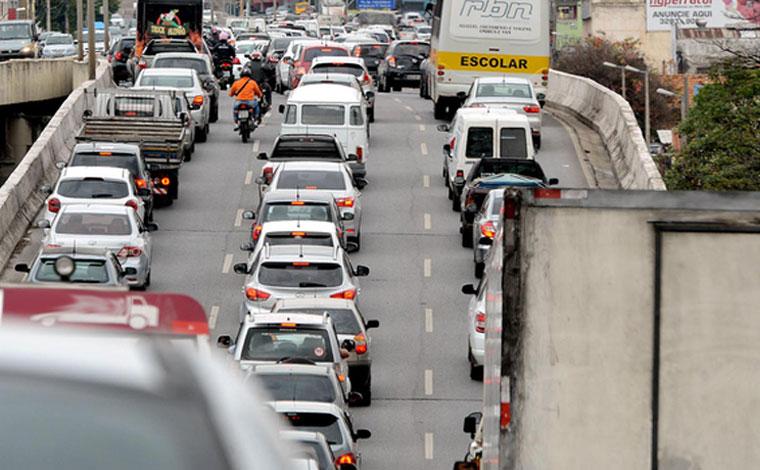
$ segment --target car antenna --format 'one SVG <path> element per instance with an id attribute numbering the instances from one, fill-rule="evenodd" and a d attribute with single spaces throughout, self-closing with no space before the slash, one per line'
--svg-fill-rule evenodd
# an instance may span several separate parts
<path id="1" fill-rule="evenodd" d="M 299 258 L 303 258 L 303 243 L 299 244 Z"/>

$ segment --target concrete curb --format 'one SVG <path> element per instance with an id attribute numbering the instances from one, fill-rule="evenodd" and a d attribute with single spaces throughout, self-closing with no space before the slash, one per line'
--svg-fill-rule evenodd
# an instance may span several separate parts
<path id="1" fill-rule="evenodd" d="M 105 62 L 98 67 L 96 80 L 86 82 L 72 91 L 5 183 L 0 188 L 0 231 L 3 235 L 0 241 L 0 267 L 5 265 L 44 201 L 45 197 L 38 189 L 42 184 L 54 184 L 60 171 L 54 166 L 57 160 L 67 160 L 75 143 L 75 137 L 82 122 L 82 114 L 85 108 L 85 90 L 109 85 L 111 81 L 110 66 Z"/>
<path id="2" fill-rule="evenodd" d="M 622 97 L 590 79 L 552 70 L 550 70 L 547 100 L 551 105 L 573 115 L 599 133 L 610 156 L 617 177 L 623 189 L 658 190 L 667 190 L 664 182 L 648 150 L 646 143 L 630 106 Z"/>

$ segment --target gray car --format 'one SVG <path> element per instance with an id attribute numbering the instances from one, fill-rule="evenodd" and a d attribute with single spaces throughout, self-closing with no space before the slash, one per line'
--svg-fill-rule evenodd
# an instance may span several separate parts
<path id="1" fill-rule="evenodd" d="M 84 284 L 94 286 L 126 286 L 128 282 L 125 276 L 137 274 L 134 268 L 122 269 L 121 265 L 115 254 L 110 251 L 99 248 L 79 248 L 43 247 L 31 265 L 24 263 L 15 264 L 15 271 L 27 274 L 26 282 L 37 284 Z"/>
<path id="2" fill-rule="evenodd" d="M 50 246 L 75 249 L 79 250 L 83 247 L 107 249 L 115 254 L 123 268 L 133 268 L 125 277 L 129 286 L 138 289 L 146 289 L 151 283 L 152 242 L 149 232 L 155 231 L 158 227 L 153 223 L 144 223 L 130 207 L 109 205 L 84 204 L 82 205 L 68 205 L 63 207 L 51 224 L 48 220 L 39 221 L 37 225 L 45 230 L 44 246 Z"/>
<path id="3" fill-rule="evenodd" d="M 336 470 L 335 458 L 330 446 L 325 437 L 321 432 L 305 431 L 288 430 L 286 431 L 280 431 L 280 439 L 292 445 L 290 446 L 300 449 L 298 452 L 303 453 L 316 459 L 319 470 Z M 337 470 L 349 470 L 349 466 L 339 466 Z"/>
<path id="4" fill-rule="evenodd" d="M 74 44 L 73 37 L 69 34 L 50 34 L 41 43 L 42 51 L 41 55 L 45 58 L 62 57 L 72 56 L 77 54 L 76 48 Z"/>
<path id="5" fill-rule="evenodd" d="M 210 96 L 210 109 L 209 122 L 218 122 L 219 85 L 214 76 L 213 69 L 213 65 L 209 56 L 207 54 L 179 52 L 158 53 L 153 60 L 152 67 L 159 68 L 182 68 L 195 70 L 202 83 L 203 87 Z"/>
<path id="6" fill-rule="evenodd" d="M 501 213 L 503 205 L 503 199 L 504 189 L 494 189 L 488 193 L 480 209 L 476 214 L 473 221 L 472 237 L 472 241 L 475 270 L 475 276 L 479 278 L 483 275 L 486 258 L 496 234 L 500 227 L 501 223 Z"/>
<path id="7" fill-rule="evenodd" d="M 15 58 L 35 58 L 39 56 L 39 31 L 35 21 L 31 20 L 12 20 L 10 21 L 0 21 L 0 61 Z"/>
<path id="8" fill-rule="evenodd" d="M 335 404 L 344 409 L 348 409 L 349 401 L 356 400 L 361 396 L 353 392 L 347 397 L 335 371 L 332 367 L 325 365 L 298 363 L 259 364 L 247 375 L 246 380 L 257 383 L 260 388 L 268 392 L 270 401 L 315 401 Z"/>

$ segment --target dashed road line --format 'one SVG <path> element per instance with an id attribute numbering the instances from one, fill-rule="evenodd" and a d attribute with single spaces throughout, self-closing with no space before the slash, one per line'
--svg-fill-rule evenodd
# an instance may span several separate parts
<path id="1" fill-rule="evenodd" d="M 423 175 L 423 187 L 425 188 L 429 188 L 430 186 L 430 176 L 428 175 Z"/>
<path id="2" fill-rule="evenodd" d="M 405 105 L 405 109 L 408 111 L 412 112 L 413 110 L 413 108 L 407 105 L 406 107 Z"/>
<path id="3" fill-rule="evenodd" d="M 259 139 L 255 139 L 253 143 L 253 148 L 252 153 L 253 151 L 254 155 L 258 153 L 260 145 L 260 141 Z"/>
<path id="4" fill-rule="evenodd" d="M 424 451 L 426 460 L 433 460 L 434 452 L 433 448 L 434 444 L 434 440 L 433 433 L 427 432 L 424 436 Z"/>
<path id="5" fill-rule="evenodd" d="M 420 149 L 423 156 L 424 156 L 428 155 L 428 151 L 427 144 L 424 142 L 423 141 L 420 145 Z"/>
<path id="6" fill-rule="evenodd" d="M 425 258 L 424 261 L 423 272 L 424 270 L 424 277 L 429 278 L 431 277 L 432 269 L 432 262 L 430 258 Z"/>
<path id="7" fill-rule="evenodd" d="M 394 97 L 393 100 L 398 103 L 401 103 L 401 100 L 398 98 Z"/>
<path id="8" fill-rule="evenodd" d="M 245 185 L 249 185 L 252 183 L 253 177 L 253 172 L 254 171 L 250 170 L 246 172 L 246 174 L 244 183 Z"/>
<path id="9" fill-rule="evenodd" d="M 229 273 L 232 265 L 233 259 L 233 255 L 231 254 L 226 254 L 224 260 L 222 269 L 222 273 L 225 274 Z"/>
<path id="10" fill-rule="evenodd" d="M 427 213 L 425 213 L 423 218 L 424 222 L 423 221 L 424 229 L 427 230 L 431 230 L 432 225 L 431 214 Z"/>
<path id="11" fill-rule="evenodd" d="M 241 207 L 241 209 L 238 209 L 236 215 L 234 225 L 236 227 L 240 227 L 242 224 L 242 216 L 244 211 Z"/>
<path id="12" fill-rule="evenodd" d="M 427 333 L 432 333 L 433 331 L 433 312 L 432 308 L 426 308 L 425 311 L 425 329 Z"/>
<path id="13" fill-rule="evenodd" d="M 427 129 L 426 128 L 424 124 L 420 124 L 419 126 L 419 130 L 422 132 L 423 132 Z"/>
<path id="14" fill-rule="evenodd" d="M 215 305 L 211 307 L 210 312 L 208 319 L 208 326 L 210 330 L 214 329 L 216 324 L 220 308 L 220 307 Z"/>
<path id="15" fill-rule="evenodd" d="M 418 115 L 415 115 L 415 120 L 420 121 L 422 120 L 422 117 Z"/>
<path id="16" fill-rule="evenodd" d="M 433 373 L 432 369 L 426 369 L 424 372 L 424 383 L 425 395 L 433 395 Z"/>

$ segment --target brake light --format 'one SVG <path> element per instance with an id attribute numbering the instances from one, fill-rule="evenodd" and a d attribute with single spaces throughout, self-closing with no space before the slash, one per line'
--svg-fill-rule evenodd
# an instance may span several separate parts
<path id="1" fill-rule="evenodd" d="M 355 455 L 353 453 L 349 452 L 349 453 L 344 454 L 337 458 L 335 462 L 337 467 L 338 466 L 346 464 L 356 465 L 357 463 Z"/>
<path id="2" fill-rule="evenodd" d="M 452 136 L 452 137 L 449 142 L 449 147 L 450 145 L 451 152 L 454 152 L 456 144 L 456 137 Z"/>
<path id="3" fill-rule="evenodd" d="M 297 267 L 306 267 L 310 266 L 310 263 L 308 262 L 291 262 L 292 266 Z"/>
<path id="4" fill-rule="evenodd" d="M 541 109 L 539 106 L 533 105 L 527 105 L 529 106 L 524 106 L 523 109 L 526 113 L 534 114 L 536 113 L 540 113 Z"/>
<path id="5" fill-rule="evenodd" d="M 253 241 L 257 241 L 262 231 L 263 226 L 261 225 L 256 225 L 253 230 L 252 235 L 252 237 Z"/>
<path id="6" fill-rule="evenodd" d="M 486 322 L 486 314 L 482 312 L 477 312 L 476 316 L 475 317 L 475 331 L 479 333 L 483 333 L 485 332 Z"/>
<path id="7" fill-rule="evenodd" d="M 392 67 L 395 67 L 396 65 L 396 57 L 394 56 L 388 56 L 387 60 L 388 64 Z"/>
<path id="8" fill-rule="evenodd" d="M 462 170 L 457 170 L 455 175 L 457 179 L 458 178 L 464 178 L 464 171 Z"/>
<path id="9" fill-rule="evenodd" d="M 288 328 L 293 328 L 297 327 L 297 324 L 295 323 L 288 322 L 284 322 L 280 324 L 281 327 Z"/>
<path id="10" fill-rule="evenodd" d="M 125 207 L 126 206 L 133 208 L 135 211 L 138 210 L 138 204 L 136 200 L 132 199 L 130 199 L 125 203 Z"/>
<path id="11" fill-rule="evenodd" d="M 341 198 L 336 198 L 336 202 L 339 208 L 340 207 L 347 207 L 349 208 L 354 206 L 354 198 L 352 197 L 339 197 Z"/>
<path id="12" fill-rule="evenodd" d="M 302 238 L 306 236 L 306 232 L 302 232 L 298 231 L 300 232 L 291 232 L 291 236 L 294 237 L 298 237 Z M 294 265 L 296 265 L 295 262 Z M 305 264 L 308 265 L 308 264 L 309 263 Z"/>
<path id="13" fill-rule="evenodd" d="M 273 167 L 269 166 L 264 168 L 262 174 L 268 184 L 270 184 L 272 180 L 273 174 Z"/>
<path id="14" fill-rule="evenodd" d="M 482 236 L 492 239 L 493 239 L 496 233 L 495 227 L 492 221 L 486 221 L 480 228 Z"/>
<path id="15" fill-rule="evenodd" d="M 365 72 L 363 76 L 362 82 L 365 84 L 367 84 L 371 83 L 371 78 L 367 72 Z"/>
<path id="16" fill-rule="evenodd" d="M 123 55 L 121 51 L 117 51 L 114 56 L 114 57 L 117 61 L 121 61 L 123 57 Z"/>
<path id="17" fill-rule="evenodd" d="M 356 150 L 357 161 L 360 162 L 363 160 L 363 147 L 357 145 Z"/>
<path id="18" fill-rule="evenodd" d="M 238 65 L 241 63 L 238 57 L 235 57 L 232 62 L 233 64 Z"/>
<path id="19" fill-rule="evenodd" d="M 204 102 L 204 98 L 203 95 L 196 95 L 193 99 L 192 103 L 194 107 L 195 106 L 200 107 L 203 103 Z"/>
<path id="20" fill-rule="evenodd" d="M 147 63 L 142 61 L 138 63 L 138 68 L 142 69 L 146 69 L 147 67 Z"/>
<path id="21" fill-rule="evenodd" d="M 298 200 L 297 201 L 293 201 L 292 200 L 291 205 L 302 206 L 306 204 L 302 201 Z"/>
<path id="22" fill-rule="evenodd" d="M 48 211 L 54 213 L 60 212 L 59 211 L 61 207 L 60 200 L 56 198 L 52 198 L 48 200 Z"/>
<path id="23" fill-rule="evenodd" d="M 367 349 L 366 336 L 362 333 L 360 333 L 354 337 L 355 345 L 356 343 L 355 350 L 356 354 L 360 355 L 366 353 L 368 348 Z"/>
<path id="24" fill-rule="evenodd" d="M 245 288 L 245 293 L 246 297 L 250 300 L 266 300 L 272 295 L 261 290 L 249 287 Z"/>
<path id="25" fill-rule="evenodd" d="M 331 295 L 330 298 L 344 299 L 349 300 L 354 300 L 356 297 L 356 290 L 354 289 L 347 289 L 349 290 L 342 291 Z"/>
<path id="26" fill-rule="evenodd" d="M 145 179 L 141 178 L 135 178 L 134 182 L 136 187 L 141 189 L 147 187 L 147 182 Z"/>
<path id="27" fill-rule="evenodd" d="M 549 70 L 547 69 L 542 69 L 541 72 L 543 81 L 547 81 L 548 80 L 548 76 Z"/>
<path id="28" fill-rule="evenodd" d="M 167 176 L 165 176 L 160 179 L 160 184 L 164 186 L 169 186 L 171 182 L 170 178 Z"/>
<path id="29" fill-rule="evenodd" d="M 117 257 L 122 258 L 135 257 L 139 257 L 142 253 L 142 248 L 135 246 L 125 246 L 117 253 Z"/>

